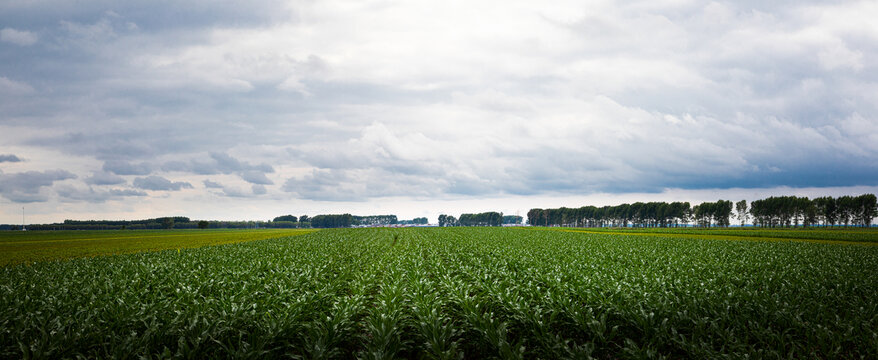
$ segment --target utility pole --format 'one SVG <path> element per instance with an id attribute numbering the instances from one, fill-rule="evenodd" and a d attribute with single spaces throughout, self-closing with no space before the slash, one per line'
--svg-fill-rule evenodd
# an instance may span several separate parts
<path id="1" fill-rule="evenodd" d="M 26 231 L 25 224 L 25 219 L 24 206 L 22 206 L 22 231 Z"/>

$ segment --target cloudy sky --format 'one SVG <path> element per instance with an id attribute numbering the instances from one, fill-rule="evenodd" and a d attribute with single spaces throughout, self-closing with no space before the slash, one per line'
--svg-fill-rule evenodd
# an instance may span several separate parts
<path id="1" fill-rule="evenodd" d="M 98 0 L 90 1 L 8 0 L 0 2 L 0 223 L 19 223 L 23 206 L 31 223 L 69 219 L 131 219 L 170 215 L 212 219 L 269 219 L 277 215 L 349 212 L 362 215 L 392 213 L 404 218 L 492 210 L 524 214 L 529 208 L 613 204 L 625 201 L 751 199 L 772 195 L 839 195 L 878 191 L 878 3 L 871 1 L 550 1 L 230 1 Z"/>

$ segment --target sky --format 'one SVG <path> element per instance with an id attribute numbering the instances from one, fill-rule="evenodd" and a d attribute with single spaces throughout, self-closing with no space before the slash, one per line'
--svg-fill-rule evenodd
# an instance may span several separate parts
<path id="1" fill-rule="evenodd" d="M 774 195 L 831 196 L 878 193 L 878 2 L 870 1 L 511 1 L 231 1 L 99 0 L 89 1 L 7 0 L 0 3 L 0 223 L 19 223 L 24 210 L 28 224 L 76 219 L 137 219 L 174 215 L 196 219 L 265 220 L 284 214 L 352 213 L 357 215 L 396 214 L 402 219 L 485 211 L 524 215 L 529 208 L 615 204 L 636 201 L 702 201 L 756 199 Z"/>

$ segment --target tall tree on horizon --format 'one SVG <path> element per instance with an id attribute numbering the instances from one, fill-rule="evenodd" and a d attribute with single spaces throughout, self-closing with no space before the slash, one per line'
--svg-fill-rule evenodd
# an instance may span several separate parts
<path id="1" fill-rule="evenodd" d="M 748 208 L 746 200 L 741 200 L 737 202 L 736 201 L 735 206 L 737 214 L 737 218 L 740 222 L 740 225 L 743 226 L 745 225 L 749 218 L 748 211 L 747 213 Z"/>

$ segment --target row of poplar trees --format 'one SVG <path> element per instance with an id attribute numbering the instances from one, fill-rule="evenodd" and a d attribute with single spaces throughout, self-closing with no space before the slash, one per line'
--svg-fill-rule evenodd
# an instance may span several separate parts
<path id="1" fill-rule="evenodd" d="M 527 214 L 528 224 L 536 226 L 607 227 L 673 227 L 692 224 L 701 227 L 726 227 L 730 225 L 734 209 L 741 224 L 745 225 L 752 216 L 754 226 L 774 227 L 787 226 L 871 226 L 872 219 L 878 215 L 878 207 L 875 194 L 865 194 L 860 196 L 822 197 L 813 199 L 791 196 L 772 197 L 752 202 L 749 207 L 745 199 L 735 203 L 725 200 L 706 202 L 693 206 L 686 202 L 640 202 L 603 207 L 585 206 L 579 208 L 531 209 Z"/>
<path id="2" fill-rule="evenodd" d="M 859 196 L 823 197 L 813 199 L 792 196 L 770 197 L 765 199 L 753 201 L 750 205 L 749 213 L 752 217 L 754 225 L 769 227 L 812 226 L 860 226 L 871 227 L 873 217 L 878 216 L 878 200 L 874 194 L 864 194 Z M 742 220 L 746 222 L 746 217 Z"/>

